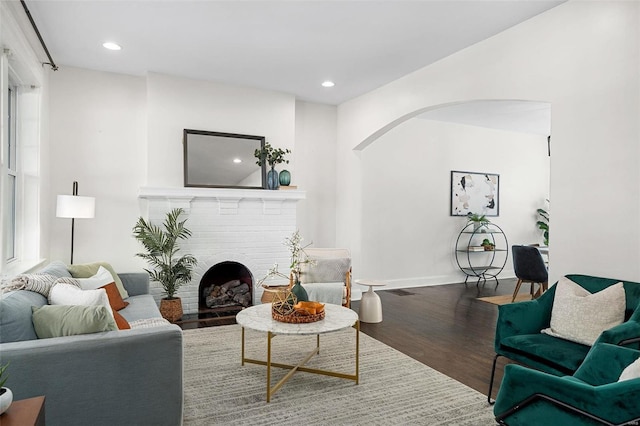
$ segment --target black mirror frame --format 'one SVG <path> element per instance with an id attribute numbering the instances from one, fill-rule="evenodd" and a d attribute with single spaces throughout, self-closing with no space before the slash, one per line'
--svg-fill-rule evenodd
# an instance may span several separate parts
<path id="1" fill-rule="evenodd" d="M 237 186 L 210 184 L 194 184 L 188 182 L 188 172 L 189 168 L 188 159 L 188 135 L 199 135 L 231 138 L 238 139 L 246 139 L 260 141 L 260 149 L 263 150 L 265 145 L 265 136 L 248 135 L 229 133 L 207 131 L 188 129 L 184 129 L 183 134 L 183 165 L 184 187 L 226 188 L 247 189 L 266 189 L 267 185 L 266 173 L 267 174 L 266 164 L 259 166 L 261 170 L 261 186 Z"/>

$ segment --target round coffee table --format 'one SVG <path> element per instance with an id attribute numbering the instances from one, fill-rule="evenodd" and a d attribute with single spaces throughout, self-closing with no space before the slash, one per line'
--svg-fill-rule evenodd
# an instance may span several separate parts
<path id="1" fill-rule="evenodd" d="M 310 323 L 294 324 L 276 321 L 271 316 L 271 303 L 249 307 L 239 312 L 236 316 L 236 322 L 242 326 L 242 364 L 249 363 L 267 366 L 267 384 L 266 401 L 270 402 L 271 396 L 297 371 L 312 373 L 353 380 L 358 384 L 359 376 L 359 322 L 358 315 L 355 311 L 341 306 L 330 304 L 325 304 L 325 318 L 320 321 Z M 305 367 L 304 366 L 313 356 L 319 353 L 320 343 L 320 335 L 349 328 L 353 326 L 356 328 L 355 339 L 355 374 L 349 374 Z M 277 335 L 313 335 L 317 335 L 316 345 L 303 361 L 296 365 L 290 365 L 272 362 L 271 357 L 271 342 L 273 337 Z M 267 333 L 267 360 L 258 360 L 245 357 L 245 328 Z M 277 384 L 271 386 L 271 367 L 281 368 L 290 370 Z"/>
<path id="2" fill-rule="evenodd" d="M 366 279 L 359 279 L 355 281 L 358 285 L 369 286 L 368 292 L 363 292 L 360 304 L 359 315 L 360 313 L 360 321 L 368 323 L 377 323 L 382 322 L 383 317 L 382 314 L 382 308 L 381 301 L 378 295 L 373 291 L 373 287 L 382 286 L 387 285 L 384 282 Z"/>

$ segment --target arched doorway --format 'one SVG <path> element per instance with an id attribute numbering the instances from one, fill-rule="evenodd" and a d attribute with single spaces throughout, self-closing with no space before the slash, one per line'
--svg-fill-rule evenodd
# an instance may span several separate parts
<path id="1" fill-rule="evenodd" d="M 510 244 L 542 243 L 542 234 L 536 227 L 536 209 L 546 207 L 545 200 L 549 198 L 549 175 L 550 163 L 547 139 L 550 128 L 550 104 L 545 102 L 509 100 L 478 100 L 426 107 L 398 119 L 371 135 L 356 147 L 360 152 L 362 212 L 361 219 L 361 274 L 394 281 L 394 287 L 405 287 L 460 282 L 460 272 L 454 263 L 452 241 L 466 221 L 464 217 L 452 217 L 450 212 L 451 172 L 457 170 L 499 174 L 501 179 L 500 217 L 490 218 L 506 230 Z M 508 262 L 504 272 L 505 276 L 512 274 L 512 264 Z"/>

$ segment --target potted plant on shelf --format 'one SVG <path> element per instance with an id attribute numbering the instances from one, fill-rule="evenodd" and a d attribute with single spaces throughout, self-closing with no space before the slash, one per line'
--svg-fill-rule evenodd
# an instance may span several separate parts
<path id="1" fill-rule="evenodd" d="M 490 222 L 486 217 L 485 215 L 481 215 L 473 213 L 468 213 L 467 216 L 468 223 L 473 223 L 474 227 L 474 230 L 477 230 Z"/>
<path id="2" fill-rule="evenodd" d="M 254 155 L 257 159 L 256 164 L 260 166 L 267 164 L 272 168 L 267 175 L 267 189 L 278 189 L 279 185 L 279 178 L 278 173 L 275 169 L 275 164 L 289 163 L 289 160 L 285 159 L 285 155 L 292 152 L 288 149 L 274 148 L 267 142 L 262 149 L 257 149 L 254 151 Z"/>
<path id="3" fill-rule="evenodd" d="M 4 387 L 4 385 L 7 380 L 6 370 L 7 370 L 9 363 L 6 364 L 0 367 L 0 414 L 4 413 L 10 406 L 13 401 L 13 396 L 12 391 L 8 388 Z"/>
<path id="4" fill-rule="evenodd" d="M 482 241 L 481 245 L 484 249 L 486 251 L 493 251 L 495 248 L 495 244 L 488 239 L 486 238 Z"/>
<path id="5" fill-rule="evenodd" d="M 162 227 L 149 222 L 140 217 L 133 229 L 135 238 L 140 241 L 146 250 L 146 253 L 139 253 L 135 255 L 144 258 L 154 269 L 145 269 L 150 276 L 151 280 L 161 283 L 166 297 L 161 299 L 160 310 L 163 317 L 172 322 L 179 320 L 183 315 L 181 299 L 175 295 L 180 286 L 190 282 L 193 268 L 197 263 L 195 257 L 189 254 L 177 256 L 179 249 L 178 240 L 186 240 L 192 234 L 185 226 L 186 219 L 179 222 L 179 217 L 184 211 L 180 207 L 168 212 Z"/>

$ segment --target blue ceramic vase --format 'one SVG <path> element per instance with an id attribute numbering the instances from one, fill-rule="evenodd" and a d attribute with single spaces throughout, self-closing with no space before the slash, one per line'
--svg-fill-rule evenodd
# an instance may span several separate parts
<path id="1" fill-rule="evenodd" d="M 288 186 L 290 184 L 291 180 L 291 176 L 289 171 L 287 170 L 282 170 L 279 174 L 279 181 L 280 185 L 284 186 Z"/>
<path id="2" fill-rule="evenodd" d="M 273 190 L 277 190 L 279 187 L 279 177 L 278 173 L 275 169 L 273 165 L 271 169 L 267 174 L 267 189 Z"/>

